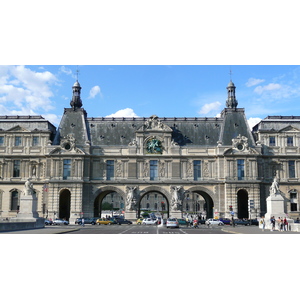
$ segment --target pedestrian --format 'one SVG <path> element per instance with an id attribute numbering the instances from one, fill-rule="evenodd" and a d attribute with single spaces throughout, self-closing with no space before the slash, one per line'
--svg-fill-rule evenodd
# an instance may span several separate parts
<path id="1" fill-rule="evenodd" d="M 265 221 L 264 217 L 262 217 L 260 223 L 262 227 L 262 231 L 264 231 L 265 227 Z"/>
<path id="2" fill-rule="evenodd" d="M 232 221 L 231 219 L 232 225 L 234 227 L 235 227 L 235 223 L 233 215 L 232 217 Z"/>
<path id="3" fill-rule="evenodd" d="M 277 222 L 277 226 L 279 231 L 281 231 L 281 219 L 282 218 L 278 217 Z"/>
<path id="4" fill-rule="evenodd" d="M 84 219 L 83 217 L 81 223 L 82 227 L 84 227 Z"/>
<path id="5" fill-rule="evenodd" d="M 284 220 L 282 219 L 281 218 L 280 231 L 283 231 L 284 229 Z"/>
<path id="6" fill-rule="evenodd" d="M 286 218 L 284 218 L 284 231 L 288 231 L 288 223 Z"/>
<path id="7" fill-rule="evenodd" d="M 189 219 L 187 215 L 186 218 L 186 226 L 189 227 Z"/>
<path id="8" fill-rule="evenodd" d="M 275 231 L 275 218 L 273 215 L 270 220 L 271 224 L 271 231 Z"/>

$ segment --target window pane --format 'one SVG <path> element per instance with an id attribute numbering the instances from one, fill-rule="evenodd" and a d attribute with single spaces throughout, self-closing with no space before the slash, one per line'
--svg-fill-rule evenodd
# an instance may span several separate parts
<path id="1" fill-rule="evenodd" d="M 11 195 L 11 210 L 18 210 L 18 193 L 17 191 L 13 191 Z"/>
<path id="2" fill-rule="evenodd" d="M 289 174 L 289 178 L 295 178 L 295 161 L 290 161 L 288 162 Z"/>
<path id="3" fill-rule="evenodd" d="M 39 137 L 33 137 L 32 145 L 34 146 L 38 146 L 39 144 Z"/>
<path id="4" fill-rule="evenodd" d="M 201 178 L 201 161 L 199 160 L 195 160 L 194 163 L 194 180 L 197 180 Z"/>
<path id="5" fill-rule="evenodd" d="M 14 160 L 13 163 L 13 177 L 20 177 L 20 160 Z"/>
<path id="6" fill-rule="evenodd" d="M 244 161 L 243 159 L 239 159 L 238 161 L 237 159 L 238 175 L 238 180 L 243 180 L 244 178 Z"/>
<path id="7" fill-rule="evenodd" d="M 157 180 L 158 178 L 158 161 L 156 160 L 150 160 L 150 180 Z"/>
<path id="8" fill-rule="evenodd" d="M 270 138 L 269 136 L 269 146 L 275 146 L 275 137 L 271 136 Z"/>
<path id="9" fill-rule="evenodd" d="M 291 146 L 289 147 L 293 146 L 293 137 L 287 137 L 287 146 Z"/>
<path id="10" fill-rule="evenodd" d="M 0 146 L 3 146 L 4 144 L 4 137 L 2 135 L 0 138 Z"/>
<path id="11" fill-rule="evenodd" d="M 21 137 L 15 137 L 15 146 L 21 146 Z"/>
<path id="12" fill-rule="evenodd" d="M 63 179 L 66 179 L 71 176 L 71 161 L 70 159 L 66 159 L 64 160 L 63 161 Z"/>
<path id="13" fill-rule="evenodd" d="M 106 179 L 108 180 L 112 180 L 114 177 L 114 160 L 107 160 L 106 165 Z"/>

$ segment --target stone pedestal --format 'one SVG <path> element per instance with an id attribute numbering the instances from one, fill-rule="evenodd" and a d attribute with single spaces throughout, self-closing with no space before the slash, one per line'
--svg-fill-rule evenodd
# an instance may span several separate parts
<path id="1" fill-rule="evenodd" d="M 266 200 L 267 204 L 267 212 L 265 215 L 265 219 L 269 219 L 273 216 L 274 216 L 276 220 L 279 217 L 286 217 L 284 198 L 283 197 L 280 193 L 270 195 Z"/>
<path id="2" fill-rule="evenodd" d="M 124 218 L 125 217 L 127 219 L 132 221 L 132 220 L 136 221 L 137 217 L 136 214 L 137 216 L 137 212 L 135 211 L 126 211 L 125 214 Z"/>
<path id="3" fill-rule="evenodd" d="M 182 217 L 182 212 L 180 211 L 170 211 L 170 217 L 173 218 L 181 219 Z"/>
<path id="4" fill-rule="evenodd" d="M 22 195 L 20 199 L 20 207 L 19 212 L 17 216 L 18 219 L 27 219 L 38 218 L 37 207 L 37 199 L 35 195 L 33 194 L 31 195 Z"/>

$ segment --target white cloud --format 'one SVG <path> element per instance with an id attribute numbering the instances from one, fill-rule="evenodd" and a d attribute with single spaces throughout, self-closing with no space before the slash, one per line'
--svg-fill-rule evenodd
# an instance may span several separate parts
<path id="1" fill-rule="evenodd" d="M 0 66 L 0 102 L 5 103 L 6 110 L 15 111 L 32 111 L 37 108 L 44 111 L 48 111 L 54 108 L 50 99 L 53 95 L 50 86 L 58 81 L 56 77 L 51 73 L 47 71 L 39 72 L 32 71 L 24 66 Z"/>
<path id="2" fill-rule="evenodd" d="M 281 89 L 282 86 L 280 84 L 274 83 L 270 83 L 270 84 L 263 86 L 257 86 L 254 90 L 255 93 L 260 94 L 260 95 L 266 91 L 272 91 L 276 90 Z"/>
<path id="3" fill-rule="evenodd" d="M 252 117 L 247 120 L 250 128 L 250 130 L 253 130 L 251 129 L 263 119 L 256 117 Z"/>
<path id="4" fill-rule="evenodd" d="M 112 114 L 105 117 L 139 117 L 134 113 L 133 109 L 129 108 L 125 108 L 125 109 L 120 110 L 113 114 Z"/>
<path id="5" fill-rule="evenodd" d="M 250 79 L 246 82 L 246 86 L 248 87 L 251 87 L 261 83 L 265 81 L 264 79 L 248 78 Z"/>
<path id="6" fill-rule="evenodd" d="M 98 94 L 100 94 L 101 97 L 101 90 L 99 86 L 95 86 L 92 88 L 91 89 L 89 93 L 89 98 L 96 98 L 94 97 Z"/>
<path id="7" fill-rule="evenodd" d="M 61 118 L 62 117 L 55 114 L 43 114 L 42 117 L 43 117 L 51 123 L 57 127 L 59 125 Z"/>
<path id="8" fill-rule="evenodd" d="M 223 105 L 218 101 L 216 101 L 216 102 L 204 104 L 200 110 L 199 109 L 198 114 L 202 115 L 206 115 L 211 112 L 218 111 L 220 110 L 220 106 Z"/>

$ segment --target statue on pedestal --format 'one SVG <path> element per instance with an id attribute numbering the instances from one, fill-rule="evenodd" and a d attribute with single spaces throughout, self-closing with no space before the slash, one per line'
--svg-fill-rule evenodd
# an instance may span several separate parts
<path id="1" fill-rule="evenodd" d="M 275 177 L 273 182 L 270 188 L 270 195 L 273 195 L 280 194 L 279 185 L 277 181 L 276 177 Z"/>
<path id="2" fill-rule="evenodd" d="M 129 187 L 128 185 L 127 189 L 126 204 L 126 208 L 129 210 L 133 210 L 135 207 L 136 203 L 135 203 L 136 201 L 134 197 L 134 191 L 135 191 L 137 187 L 136 186 L 132 187 Z"/>
<path id="3" fill-rule="evenodd" d="M 26 196 L 30 195 L 33 195 L 33 185 L 31 181 L 30 182 L 30 178 L 29 177 L 25 183 L 25 186 L 23 192 L 24 195 Z"/>

